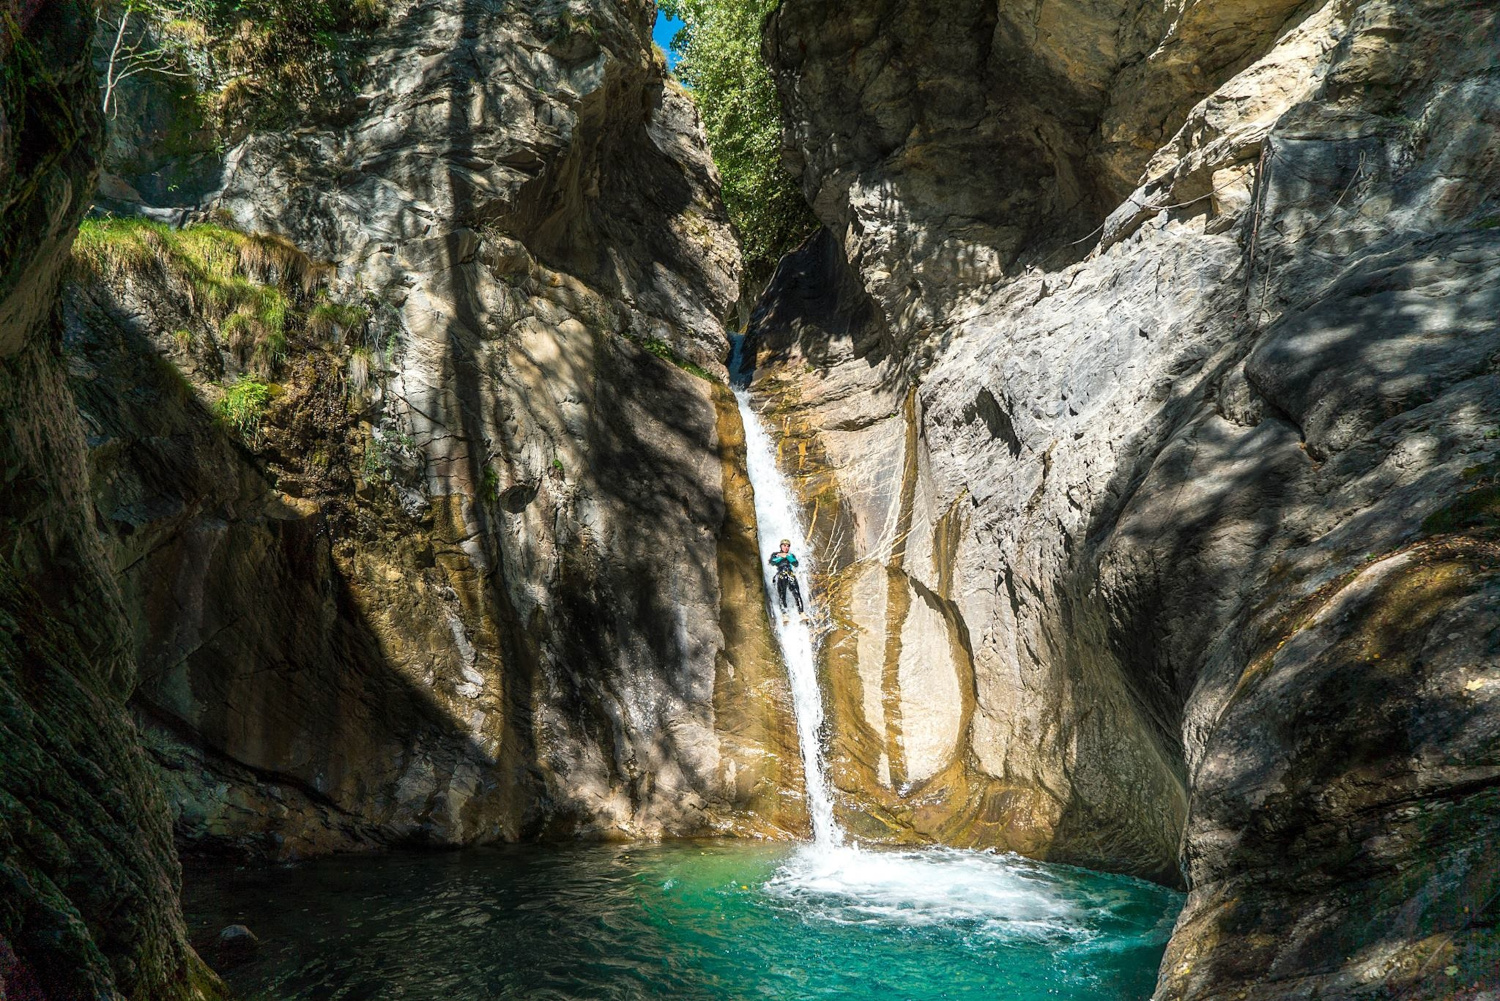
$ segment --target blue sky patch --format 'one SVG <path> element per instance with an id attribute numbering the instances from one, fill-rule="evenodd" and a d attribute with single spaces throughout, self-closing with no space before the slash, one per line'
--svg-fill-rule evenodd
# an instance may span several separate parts
<path id="1" fill-rule="evenodd" d="M 664 13 L 658 12 L 653 30 L 653 40 L 667 53 L 667 62 L 669 70 L 674 70 L 678 61 L 678 56 L 672 51 L 671 42 L 677 33 L 684 25 L 683 21 L 667 17 Z"/>

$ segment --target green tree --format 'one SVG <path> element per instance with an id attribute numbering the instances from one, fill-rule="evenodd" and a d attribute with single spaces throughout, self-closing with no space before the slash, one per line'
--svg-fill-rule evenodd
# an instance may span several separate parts
<path id="1" fill-rule="evenodd" d="M 757 284 L 768 278 L 778 259 L 818 226 L 796 183 L 780 165 L 781 132 L 779 102 L 772 79 L 760 55 L 761 25 L 780 0 L 660 0 L 661 11 L 686 23 L 671 46 L 680 57 L 675 73 L 691 91 L 702 117 L 710 149 L 721 176 L 725 206 L 743 241 L 747 284 Z"/>

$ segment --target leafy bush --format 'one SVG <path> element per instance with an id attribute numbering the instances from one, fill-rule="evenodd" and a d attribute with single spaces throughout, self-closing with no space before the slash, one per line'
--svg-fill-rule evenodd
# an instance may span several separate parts
<path id="1" fill-rule="evenodd" d="M 689 87 L 700 112 L 711 151 L 722 178 L 724 203 L 743 241 L 747 285 L 768 279 L 779 257 L 818 227 L 796 183 L 780 166 L 781 131 L 779 98 L 760 53 L 761 24 L 780 0 L 661 0 L 659 7 L 666 15 L 682 19 L 686 25 L 671 45 L 681 58 L 676 74 Z"/>
<path id="2" fill-rule="evenodd" d="M 105 65 L 106 92 L 120 79 L 145 69 L 193 79 L 202 114 L 224 135 L 281 124 L 297 107 L 331 103 L 320 99 L 336 92 L 352 92 L 349 75 L 358 62 L 346 42 L 350 33 L 374 29 L 385 16 L 384 0 L 111 0 L 101 8 L 102 29 L 96 43 Z"/>
<path id="3" fill-rule="evenodd" d="M 271 386 L 251 377 L 244 377 L 228 388 L 223 398 L 216 404 L 215 412 L 223 422 L 247 439 L 252 439 L 259 433 L 263 418 L 272 400 Z"/>

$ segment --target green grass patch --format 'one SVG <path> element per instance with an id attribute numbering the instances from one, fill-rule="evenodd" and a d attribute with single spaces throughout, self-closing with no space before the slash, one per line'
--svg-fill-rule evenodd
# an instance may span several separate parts
<path id="1" fill-rule="evenodd" d="M 368 387 L 374 366 L 375 358 L 374 352 L 365 346 L 352 350 L 347 364 L 346 385 L 350 393 L 356 396 L 362 396 Z"/>
<path id="2" fill-rule="evenodd" d="M 721 381 L 713 374 L 696 364 L 681 357 L 667 343 L 655 338 L 639 342 L 650 353 L 669 362 L 692 375 L 713 383 L 717 383 Z"/>
<path id="3" fill-rule="evenodd" d="M 187 291 L 190 306 L 217 327 L 224 340 L 263 375 L 271 375 L 287 354 L 289 321 L 297 299 L 310 291 L 321 270 L 309 257 L 288 242 L 273 237 L 246 234 L 208 223 L 177 230 L 159 222 L 136 218 L 88 220 L 80 228 L 73 250 L 74 265 L 86 275 L 102 281 L 119 281 L 129 277 L 158 278 L 169 284 L 179 281 Z"/>
<path id="4" fill-rule="evenodd" d="M 597 40 L 599 33 L 598 26 L 585 14 L 576 13 L 570 8 L 564 7 L 559 14 L 556 23 L 556 40 L 565 40 L 577 34 L 587 35 L 591 40 Z"/>
<path id="5" fill-rule="evenodd" d="M 274 378 L 297 336 L 305 332 L 318 341 L 342 344 L 351 331 L 362 330 L 370 313 L 362 306 L 332 301 L 322 286 L 332 271 L 283 238 L 260 234 L 246 234 L 220 225 L 202 224 L 176 229 L 159 222 L 136 218 L 113 218 L 83 222 L 72 250 L 76 277 L 115 285 L 130 279 L 160 282 L 168 290 L 182 289 L 189 309 L 199 314 L 243 364 L 262 378 Z M 192 344 L 192 334 L 182 330 L 174 336 L 185 349 Z"/>
<path id="6" fill-rule="evenodd" d="M 326 342 L 343 343 L 349 332 L 362 327 L 369 318 L 369 310 L 359 305 L 336 302 L 323 298 L 316 303 L 308 314 L 307 327 L 311 334 Z"/>
<path id="7" fill-rule="evenodd" d="M 226 389 L 225 396 L 215 405 L 215 413 L 225 425 L 231 428 L 247 439 L 252 439 L 259 434 L 263 420 L 273 398 L 272 388 L 269 384 L 250 377 L 244 377 Z"/>

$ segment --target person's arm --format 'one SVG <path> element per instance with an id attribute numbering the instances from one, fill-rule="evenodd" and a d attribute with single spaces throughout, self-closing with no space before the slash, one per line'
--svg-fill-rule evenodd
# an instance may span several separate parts
<path id="1" fill-rule="evenodd" d="M 788 553 L 786 558 L 790 565 L 795 569 L 798 565 L 798 560 L 794 554 Z"/>

